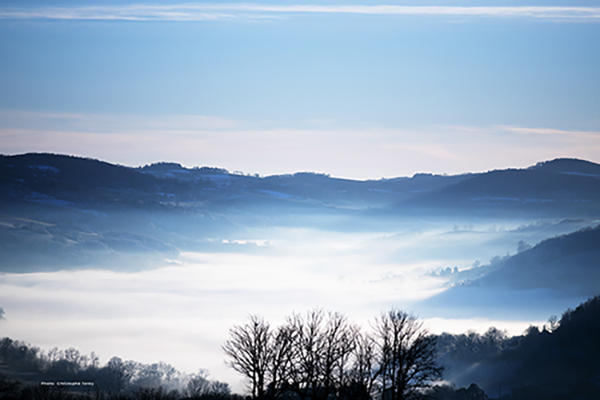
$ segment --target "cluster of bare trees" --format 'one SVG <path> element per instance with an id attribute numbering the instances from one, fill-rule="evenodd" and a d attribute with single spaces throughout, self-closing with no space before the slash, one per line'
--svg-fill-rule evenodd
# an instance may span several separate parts
<path id="1" fill-rule="evenodd" d="M 172 400 L 183 399 L 238 399 L 242 396 L 232 395 L 228 384 L 210 379 L 207 371 L 201 370 L 195 374 L 186 374 L 163 362 L 149 364 L 113 357 L 104 365 L 100 364 L 98 356 L 93 352 L 88 356 L 73 348 L 62 350 L 55 348 L 47 352 L 23 342 L 1 337 L 0 342 L 0 366 L 7 370 L 38 376 L 47 381 L 82 381 L 94 384 L 89 386 L 70 388 L 62 386 L 48 386 L 18 381 L 2 374 L 4 370 L 0 370 L 0 398 L 42 399 L 47 398 L 67 399 L 82 398 L 89 399 L 92 394 L 98 399 L 163 399 Z"/>
<path id="2" fill-rule="evenodd" d="M 415 317 L 401 310 L 392 309 L 374 320 L 371 332 L 364 332 L 339 313 L 311 310 L 306 315 L 292 314 L 283 325 L 274 329 L 262 318 L 253 315 L 245 325 L 234 326 L 230 330 L 230 337 L 222 347 L 228 358 L 228 365 L 247 378 L 252 397 L 258 399 L 274 399 L 297 398 L 301 400 L 362 399 L 400 400 L 416 398 L 435 381 L 441 379 L 442 369 L 436 363 L 435 340 Z"/>

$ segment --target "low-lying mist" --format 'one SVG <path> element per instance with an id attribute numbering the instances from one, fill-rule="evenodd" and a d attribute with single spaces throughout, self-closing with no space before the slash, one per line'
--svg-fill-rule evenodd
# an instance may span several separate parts
<path id="1" fill-rule="evenodd" d="M 243 321 L 250 315 L 262 315 L 277 324 L 292 312 L 303 312 L 314 307 L 342 312 L 358 323 L 364 325 L 392 305 L 413 312 L 423 319 L 431 331 L 460 333 L 470 330 L 486 331 L 491 325 L 519 335 L 532 323 L 542 324 L 551 314 L 557 314 L 587 298 L 568 295 L 561 297 L 550 291 L 514 292 L 507 296 L 514 300 L 506 303 L 480 302 L 459 307 L 432 301 L 458 279 L 461 272 L 487 265 L 556 234 L 569 232 L 588 225 L 591 221 L 517 220 L 444 220 L 407 218 L 397 221 L 397 229 L 386 228 L 379 231 L 356 229 L 349 233 L 336 230 L 284 227 L 246 227 L 231 234 L 206 239 L 207 251 L 183 251 L 156 268 L 148 269 L 141 265 L 116 265 L 111 269 L 89 266 L 49 272 L 3 273 L 0 278 L 0 304 L 6 312 L 6 320 L 0 324 L 2 335 L 24 340 L 47 349 L 56 346 L 63 348 L 74 346 L 83 352 L 95 351 L 105 363 L 112 355 L 147 363 L 163 360 L 188 373 L 206 367 L 216 379 L 230 382 L 235 390 L 242 390 L 240 377 L 225 367 L 221 348 L 230 327 Z"/>

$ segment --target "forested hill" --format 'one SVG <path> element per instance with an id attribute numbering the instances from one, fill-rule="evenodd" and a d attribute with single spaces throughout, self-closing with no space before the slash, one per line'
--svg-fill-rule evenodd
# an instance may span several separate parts
<path id="1" fill-rule="evenodd" d="M 530 249 L 524 251 L 504 260 L 496 265 L 493 270 L 481 278 L 479 284 L 486 286 L 494 285 L 518 289 L 548 288 L 553 289 L 568 289 L 574 292 L 589 295 L 600 292 L 600 230 L 600 226 L 585 229 L 565 235 L 547 239 Z"/>
<path id="2" fill-rule="evenodd" d="M 407 207 L 426 206 L 434 208 L 440 207 L 499 208 L 532 210 L 533 205 L 537 208 L 552 210 L 560 205 L 578 212 L 596 212 L 600 198 L 600 165 L 582 160 L 560 159 L 539 163 L 527 169 L 510 169 L 450 176 L 426 174 L 417 174 L 412 177 L 361 181 L 334 178 L 324 174 L 300 173 L 262 177 L 233 173 L 221 168 L 206 167 L 186 168 L 176 163 L 158 163 L 137 168 L 124 167 L 96 160 L 63 155 L 34 153 L 12 156 L 0 156 L 0 202 L 23 202 L 59 206 L 91 206 L 104 208 L 108 206 L 151 207 L 195 207 L 205 209 L 210 206 L 231 205 L 246 207 L 266 205 L 352 208 L 356 209 L 390 207 L 398 212 Z"/>
<path id="3" fill-rule="evenodd" d="M 546 239 L 531 248 L 526 248 L 514 255 L 495 259 L 492 263 L 454 273 L 447 290 L 422 302 L 423 307 L 450 308 L 453 312 L 467 314 L 475 307 L 488 307 L 491 313 L 498 312 L 510 312 L 506 317 L 528 317 L 520 314 L 530 307 L 539 311 L 555 307 L 551 300 L 563 297 L 586 298 L 600 293 L 600 225 Z M 535 308 L 529 303 L 536 300 Z M 507 308 L 501 311 L 501 304 Z M 541 297 L 547 300 L 540 301 Z"/>
<path id="4" fill-rule="evenodd" d="M 586 161 L 574 159 L 556 159 L 551 161 L 541 162 L 527 169 L 512 169 L 496 170 L 473 175 L 463 180 L 415 197 L 406 202 L 412 205 L 420 205 L 425 208 L 460 209 L 468 208 L 489 214 L 521 211 L 530 215 L 556 212 L 561 208 L 568 213 L 597 213 L 600 199 L 600 165 Z"/>
<path id="5" fill-rule="evenodd" d="M 513 400 L 539 400 L 600 399 L 600 300 L 600 296 L 595 296 L 573 310 L 566 310 L 560 318 L 553 318 L 543 327 L 531 326 L 522 336 L 510 337 L 498 330 L 490 329 L 484 336 L 473 333 L 458 335 L 443 334 L 438 337 L 438 345 L 441 361 L 446 367 L 445 378 L 460 386 L 464 386 L 474 382 L 484 389 L 490 397 L 497 398 L 504 396 Z"/>

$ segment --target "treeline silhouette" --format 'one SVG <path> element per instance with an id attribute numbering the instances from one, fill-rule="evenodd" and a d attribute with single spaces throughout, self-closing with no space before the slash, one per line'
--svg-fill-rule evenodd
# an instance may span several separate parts
<path id="1" fill-rule="evenodd" d="M 104 365 L 100 365 L 98 358 L 93 352 L 88 356 L 73 348 L 62 350 L 56 348 L 44 353 L 40 348 L 9 338 L 2 338 L 0 342 L 0 398 L 29 400 L 52 399 L 90 399 L 123 400 L 166 399 L 171 400 L 186 399 L 223 400 L 244 398 L 232 393 L 228 384 L 209 379 L 206 370 L 195 374 L 186 374 L 163 362 L 151 364 L 144 364 L 130 360 L 125 361 L 118 357 L 113 357 Z"/>
<path id="2" fill-rule="evenodd" d="M 249 396 L 234 395 L 226 383 L 210 380 L 205 370 L 195 374 L 183 374 L 167 363 L 143 364 L 114 357 L 101 366 L 95 353 L 84 355 L 75 349 L 43 351 L 26 343 L 6 338 L 0 339 L 0 399 L 91 399 L 117 400 L 244 399 L 329 400 L 348 399 L 383 400 L 427 398 L 441 400 L 486 400 L 491 397 L 509 400 L 600 400 L 600 296 L 595 296 L 576 308 L 565 311 L 560 318 L 552 316 L 543 327 L 530 326 L 523 335 L 510 337 L 503 331 L 493 328 L 482 334 L 475 333 L 430 335 L 415 316 L 396 309 L 384 313 L 372 322 L 368 332 L 358 327 L 341 314 L 312 310 L 305 315 L 293 314 L 281 326 L 273 328 L 263 318 L 252 316 L 246 324 L 233 326 L 223 348 L 229 365 L 248 379 Z M 67 382 L 93 383 L 76 387 L 60 384 Z M 443 367 L 445 381 L 439 381 Z"/>
<path id="3" fill-rule="evenodd" d="M 437 364 L 435 337 L 429 334 L 418 319 L 402 310 L 392 309 L 375 319 L 369 332 L 363 331 L 341 314 L 316 310 L 309 311 L 306 315 L 294 314 L 286 319 L 286 323 L 274 329 L 264 319 L 252 315 L 248 324 L 231 327 L 229 340 L 224 344 L 223 349 L 228 357 L 228 364 L 247 379 L 253 399 L 367 400 L 374 398 L 389 400 L 421 398 L 431 386 L 442 377 L 442 369 Z"/>
<path id="4" fill-rule="evenodd" d="M 530 326 L 522 336 L 508 337 L 505 332 L 492 328 L 482 335 L 472 332 L 459 335 L 443 334 L 438 336 L 437 341 L 440 362 L 445 368 L 445 379 L 460 385 L 466 385 L 470 382 L 475 382 L 491 396 L 516 400 L 600 399 L 600 296 L 595 296 L 573 310 L 566 310 L 560 319 L 553 316 L 544 327 Z M 451 397 L 437 396 L 442 400 L 451 399 Z"/>

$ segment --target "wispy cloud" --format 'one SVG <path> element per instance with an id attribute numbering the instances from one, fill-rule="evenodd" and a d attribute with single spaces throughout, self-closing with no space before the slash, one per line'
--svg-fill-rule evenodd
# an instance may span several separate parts
<path id="1" fill-rule="evenodd" d="M 6 8 L 0 11 L 0 19 L 44 19 L 67 20 L 109 20 L 142 21 L 206 21 L 244 19 L 278 18 L 295 14 L 345 14 L 378 15 L 489 17 L 558 19 L 600 21 L 600 7 L 555 7 L 533 6 L 507 7 L 477 7 L 429 6 L 369 5 L 288 5 L 235 4 L 192 4 L 174 5 L 148 5 L 144 4 L 109 6 L 45 7 L 33 8 Z"/>
<path id="2" fill-rule="evenodd" d="M 186 131 L 231 129 L 237 126 L 236 121 L 213 116 L 195 115 L 170 115 L 166 116 L 156 115 L 115 115 L 47 112 L 41 112 L 18 110 L 0 110 L 0 118 L 2 128 L 21 127 L 26 126 L 30 129 L 36 129 L 51 130 L 55 129 L 64 130 L 75 130 L 83 132 L 101 132 L 106 133 L 121 132 L 125 130 L 157 130 Z"/>
<path id="3" fill-rule="evenodd" d="M 499 128 L 504 130 L 522 134 L 533 135 L 556 135 L 579 136 L 583 136 L 593 138 L 600 138 L 600 132 L 592 131 L 586 131 L 564 130 L 548 128 L 532 128 L 513 126 L 500 126 Z"/>

